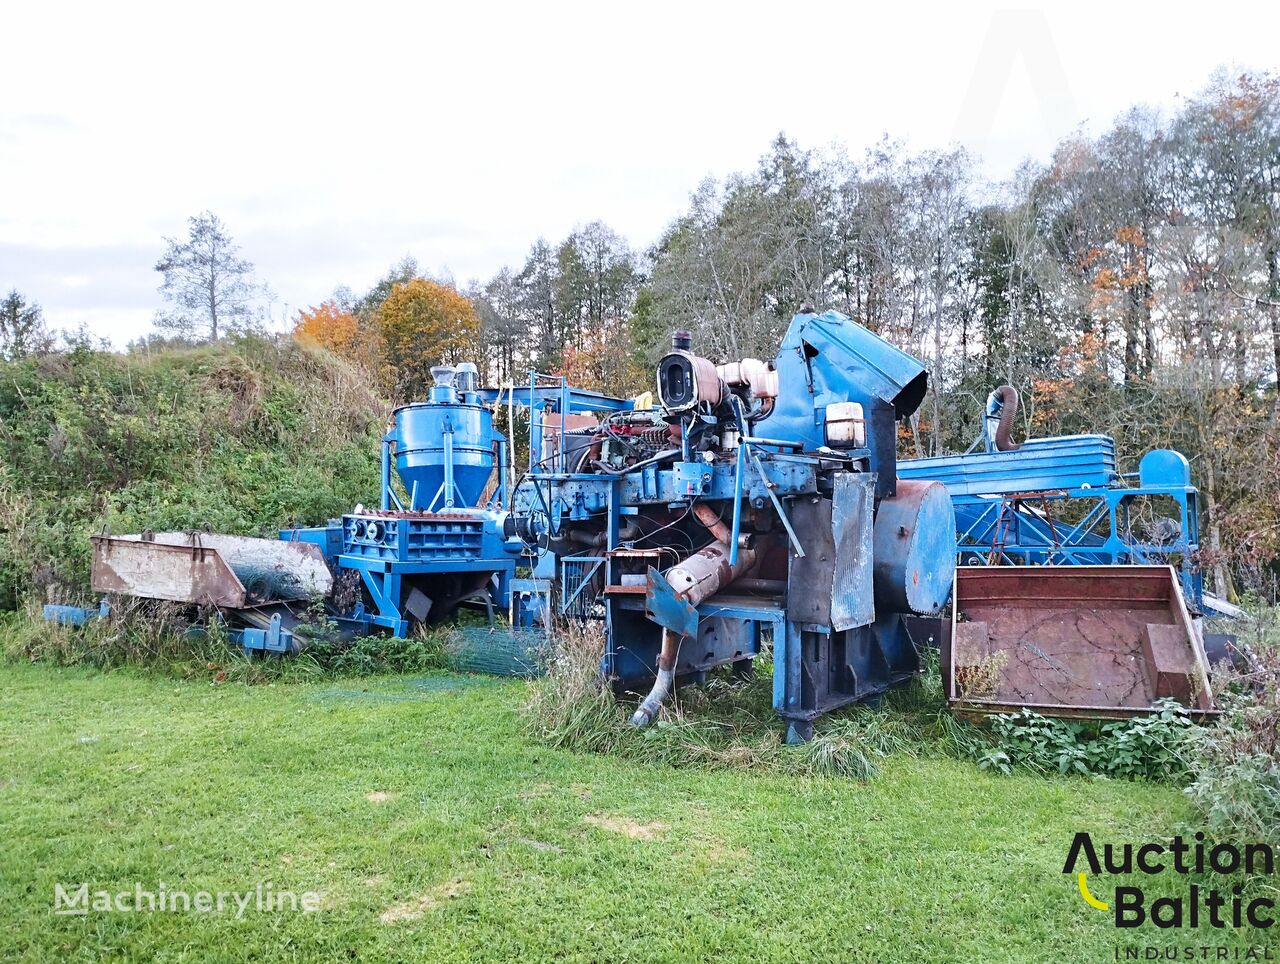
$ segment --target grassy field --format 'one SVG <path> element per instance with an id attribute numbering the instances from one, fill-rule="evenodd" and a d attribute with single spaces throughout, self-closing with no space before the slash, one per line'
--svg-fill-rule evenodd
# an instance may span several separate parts
<path id="1" fill-rule="evenodd" d="M 891 757 L 873 782 L 698 771 L 546 749 L 522 735 L 518 710 L 525 684 L 449 674 L 255 686 L 178 681 L 156 675 L 0 664 L 0 949 L 14 959 L 432 959 L 704 960 L 715 958 L 945 961 L 1113 960 L 1117 935 L 1108 914 L 1086 907 L 1061 865 L 1073 833 L 1087 829 L 1108 840 L 1164 839 L 1191 818 L 1177 790 L 1148 784 L 987 774 L 964 761 Z M 268 880 L 276 890 L 320 892 L 315 913 L 100 913 L 78 918 L 52 915 L 54 884 L 83 882 L 93 891 L 156 888 L 244 892 Z M 1143 930 L 1129 941 L 1169 944 L 1167 933 Z M 1096 882 L 1105 895 L 1117 879 Z"/>

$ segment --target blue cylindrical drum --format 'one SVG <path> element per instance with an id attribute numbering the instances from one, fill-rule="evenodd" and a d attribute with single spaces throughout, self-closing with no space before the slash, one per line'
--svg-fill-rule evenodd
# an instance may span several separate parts
<path id="1" fill-rule="evenodd" d="M 897 483 L 896 495 L 882 500 L 877 511 L 873 529 L 875 605 L 878 613 L 883 611 L 932 615 L 944 609 L 951 592 L 955 570 L 956 534 L 954 510 L 945 486 L 937 482 L 899 479 Z"/>

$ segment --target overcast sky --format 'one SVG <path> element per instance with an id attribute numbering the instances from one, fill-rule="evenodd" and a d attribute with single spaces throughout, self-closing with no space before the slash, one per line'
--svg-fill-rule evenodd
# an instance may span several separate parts
<path id="1" fill-rule="evenodd" d="M 1003 178 L 1025 157 L 1045 158 L 1057 140 L 1082 124 L 1095 132 L 1135 101 L 1171 109 L 1202 86 L 1217 65 L 1280 69 L 1280 4 L 1047 4 L 1043 6 L 772 3 L 411 3 L 275 4 L 6 3 L 0 18 L 0 284 L 40 301 L 53 328 L 87 327 L 119 344 L 147 331 L 159 300 L 154 266 L 166 235 L 182 235 L 187 216 L 210 208 L 220 216 L 277 295 L 277 319 L 324 299 L 338 283 L 362 290 L 407 252 L 433 272 L 448 271 L 461 283 L 519 263 L 538 234 L 558 241 L 576 225 L 600 218 L 643 248 L 677 215 L 700 180 L 752 167 L 780 130 L 811 148 L 841 143 L 855 154 L 887 132 L 917 150 L 961 143 L 982 155 L 985 176 Z"/>

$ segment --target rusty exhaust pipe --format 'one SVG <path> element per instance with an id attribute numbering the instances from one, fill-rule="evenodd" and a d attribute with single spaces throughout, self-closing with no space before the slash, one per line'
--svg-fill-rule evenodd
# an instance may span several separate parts
<path id="1" fill-rule="evenodd" d="M 678 597 L 695 606 L 746 573 L 756 563 L 756 551 L 751 548 L 739 548 L 736 565 L 729 566 L 731 532 L 712 508 L 704 503 L 698 503 L 693 510 L 695 516 L 717 540 L 669 569 L 666 578 Z M 654 719 L 674 686 L 674 670 L 682 637 L 664 628 L 657 667 L 657 677 L 651 691 L 632 716 L 630 722 L 635 727 L 644 727 Z"/>

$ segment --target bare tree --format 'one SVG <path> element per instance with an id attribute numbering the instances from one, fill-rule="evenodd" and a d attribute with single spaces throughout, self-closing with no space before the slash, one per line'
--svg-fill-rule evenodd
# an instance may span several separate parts
<path id="1" fill-rule="evenodd" d="M 253 279 L 253 264 L 239 257 L 239 248 L 216 215 L 207 211 L 188 219 L 189 231 L 187 239 L 165 238 L 167 249 L 154 268 L 165 278 L 158 290 L 172 308 L 157 313 L 155 324 L 160 329 L 188 336 L 207 330 L 210 340 L 217 340 L 221 332 L 252 328 L 261 318 L 257 302 L 267 296 L 267 289 Z"/>

